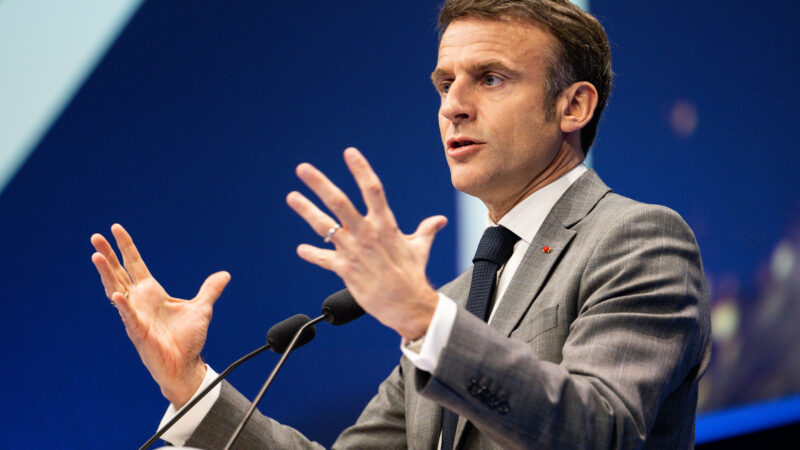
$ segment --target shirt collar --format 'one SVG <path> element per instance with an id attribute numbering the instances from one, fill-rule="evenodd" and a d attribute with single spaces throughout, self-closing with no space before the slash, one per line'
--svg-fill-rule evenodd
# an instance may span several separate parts
<path id="1" fill-rule="evenodd" d="M 529 195 L 514 207 L 496 224 L 491 220 L 487 213 L 486 227 L 502 225 L 517 235 L 523 241 L 530 245 L 541 225 L 555 204 L 571 185 L 575 181 L 589 169 L 582 163 L 559 178 Z"/>

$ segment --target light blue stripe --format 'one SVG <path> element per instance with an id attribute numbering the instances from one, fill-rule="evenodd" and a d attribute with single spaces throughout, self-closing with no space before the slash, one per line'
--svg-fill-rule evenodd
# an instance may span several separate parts
<path id="1" fill-rule="evenodd" d="M 457 272 L 460 273 L 466 270 L 472 263 L 472 259 L 484 229 L 488 212 L 482 201 L 477 198 L 456 191 L 457 239 L 458 244 L 456 250 Z"/>
<path id="2" fill-rule="evenodd" d="M 577 5 L 585 11 L 589 12 L 589 0 L 572 0 L 573 3 Z"/>
<path id="3" fill-rule="evenodd" d="M 2 64 L 0 71 L 0 193 L 57 118 L 140 5 L 143 0 L 5 0 L 0 3 L 0 60 Z"/>

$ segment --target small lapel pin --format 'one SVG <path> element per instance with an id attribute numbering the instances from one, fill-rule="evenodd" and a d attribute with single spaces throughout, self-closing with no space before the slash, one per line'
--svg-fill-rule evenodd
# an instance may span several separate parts
<path id="1" fill-rule="evenodd" d="M 544 246 L 542 249 L 543 252 L 547 254 L 549 254 L 551 252 L 551 248 L 548 246 Z"/>

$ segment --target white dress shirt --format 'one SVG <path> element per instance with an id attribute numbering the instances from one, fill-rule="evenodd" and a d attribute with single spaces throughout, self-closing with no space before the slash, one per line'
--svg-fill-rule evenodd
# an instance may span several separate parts
<path id="1" fill-rule="evenodd" d="M 570 186 L 576 180 L 588 170 L 584 164 L 580 164 L 556 180 L 531 194 L 514 207 L 496 224 L 487 217 L 487 226 L 502 225 L 520 237 L 509 260 L 498 272 L 498 281 L 494 305 L 489 318 L 490 322 L 514 275 L 538 230 L 554 205 Z M 430 325 L 425 336 L 412 342 L 401 341 L 401 351 L 419 369 L 431 373 L 435 371 L 439 358 L 446 344 L 455 321 L 457 306 L 453 300 L 439 293 L 439 300 Z M 183 445 L 210 410 L 219 396 L 221 386 L 217 385 L 188 413 L 163 435 L 162 439 L 174 445 Z M 195 395 L 211 383 L 218 374 L 207 365 L 207 374 Z M 159 428 L 173 417 L 179 411 L 170 404 L 161 422 Z"/>

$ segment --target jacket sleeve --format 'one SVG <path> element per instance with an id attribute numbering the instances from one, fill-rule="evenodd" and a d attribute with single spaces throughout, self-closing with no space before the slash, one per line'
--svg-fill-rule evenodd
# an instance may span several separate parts
<path id="1" fill-rule="evenodd" d="M 356 424 L 346 429 L 338 438 L 333 448 L 407 448 L 406 437 L 403 383 L 400 366 L 397 366 L 390 375 L 379 387 L 378 392 L 363 411 Z M 223 381 L 222 388 L 218 399 L 187 442 L 186 446 L 208 449 L 223 448 L 252 403 L 226 381 Z M 319 443 L 310 441 L 297 430 L 279 423 L 256 410 L 235 443 L 233 449 L 323 449 Z"/>
<path id="2" fill-rule="evenodd" d="M 223 381 L 219 397 L 209 412 L 186 443 L 186 446 L 207 449 L 223 449 L 252 403 L 226 381 Z M 233 446 L 234 449 L 323 449 L 320 444 L 310 441 L 298 431 L 275 421 L 256 410 L 253 414 Z"/>

